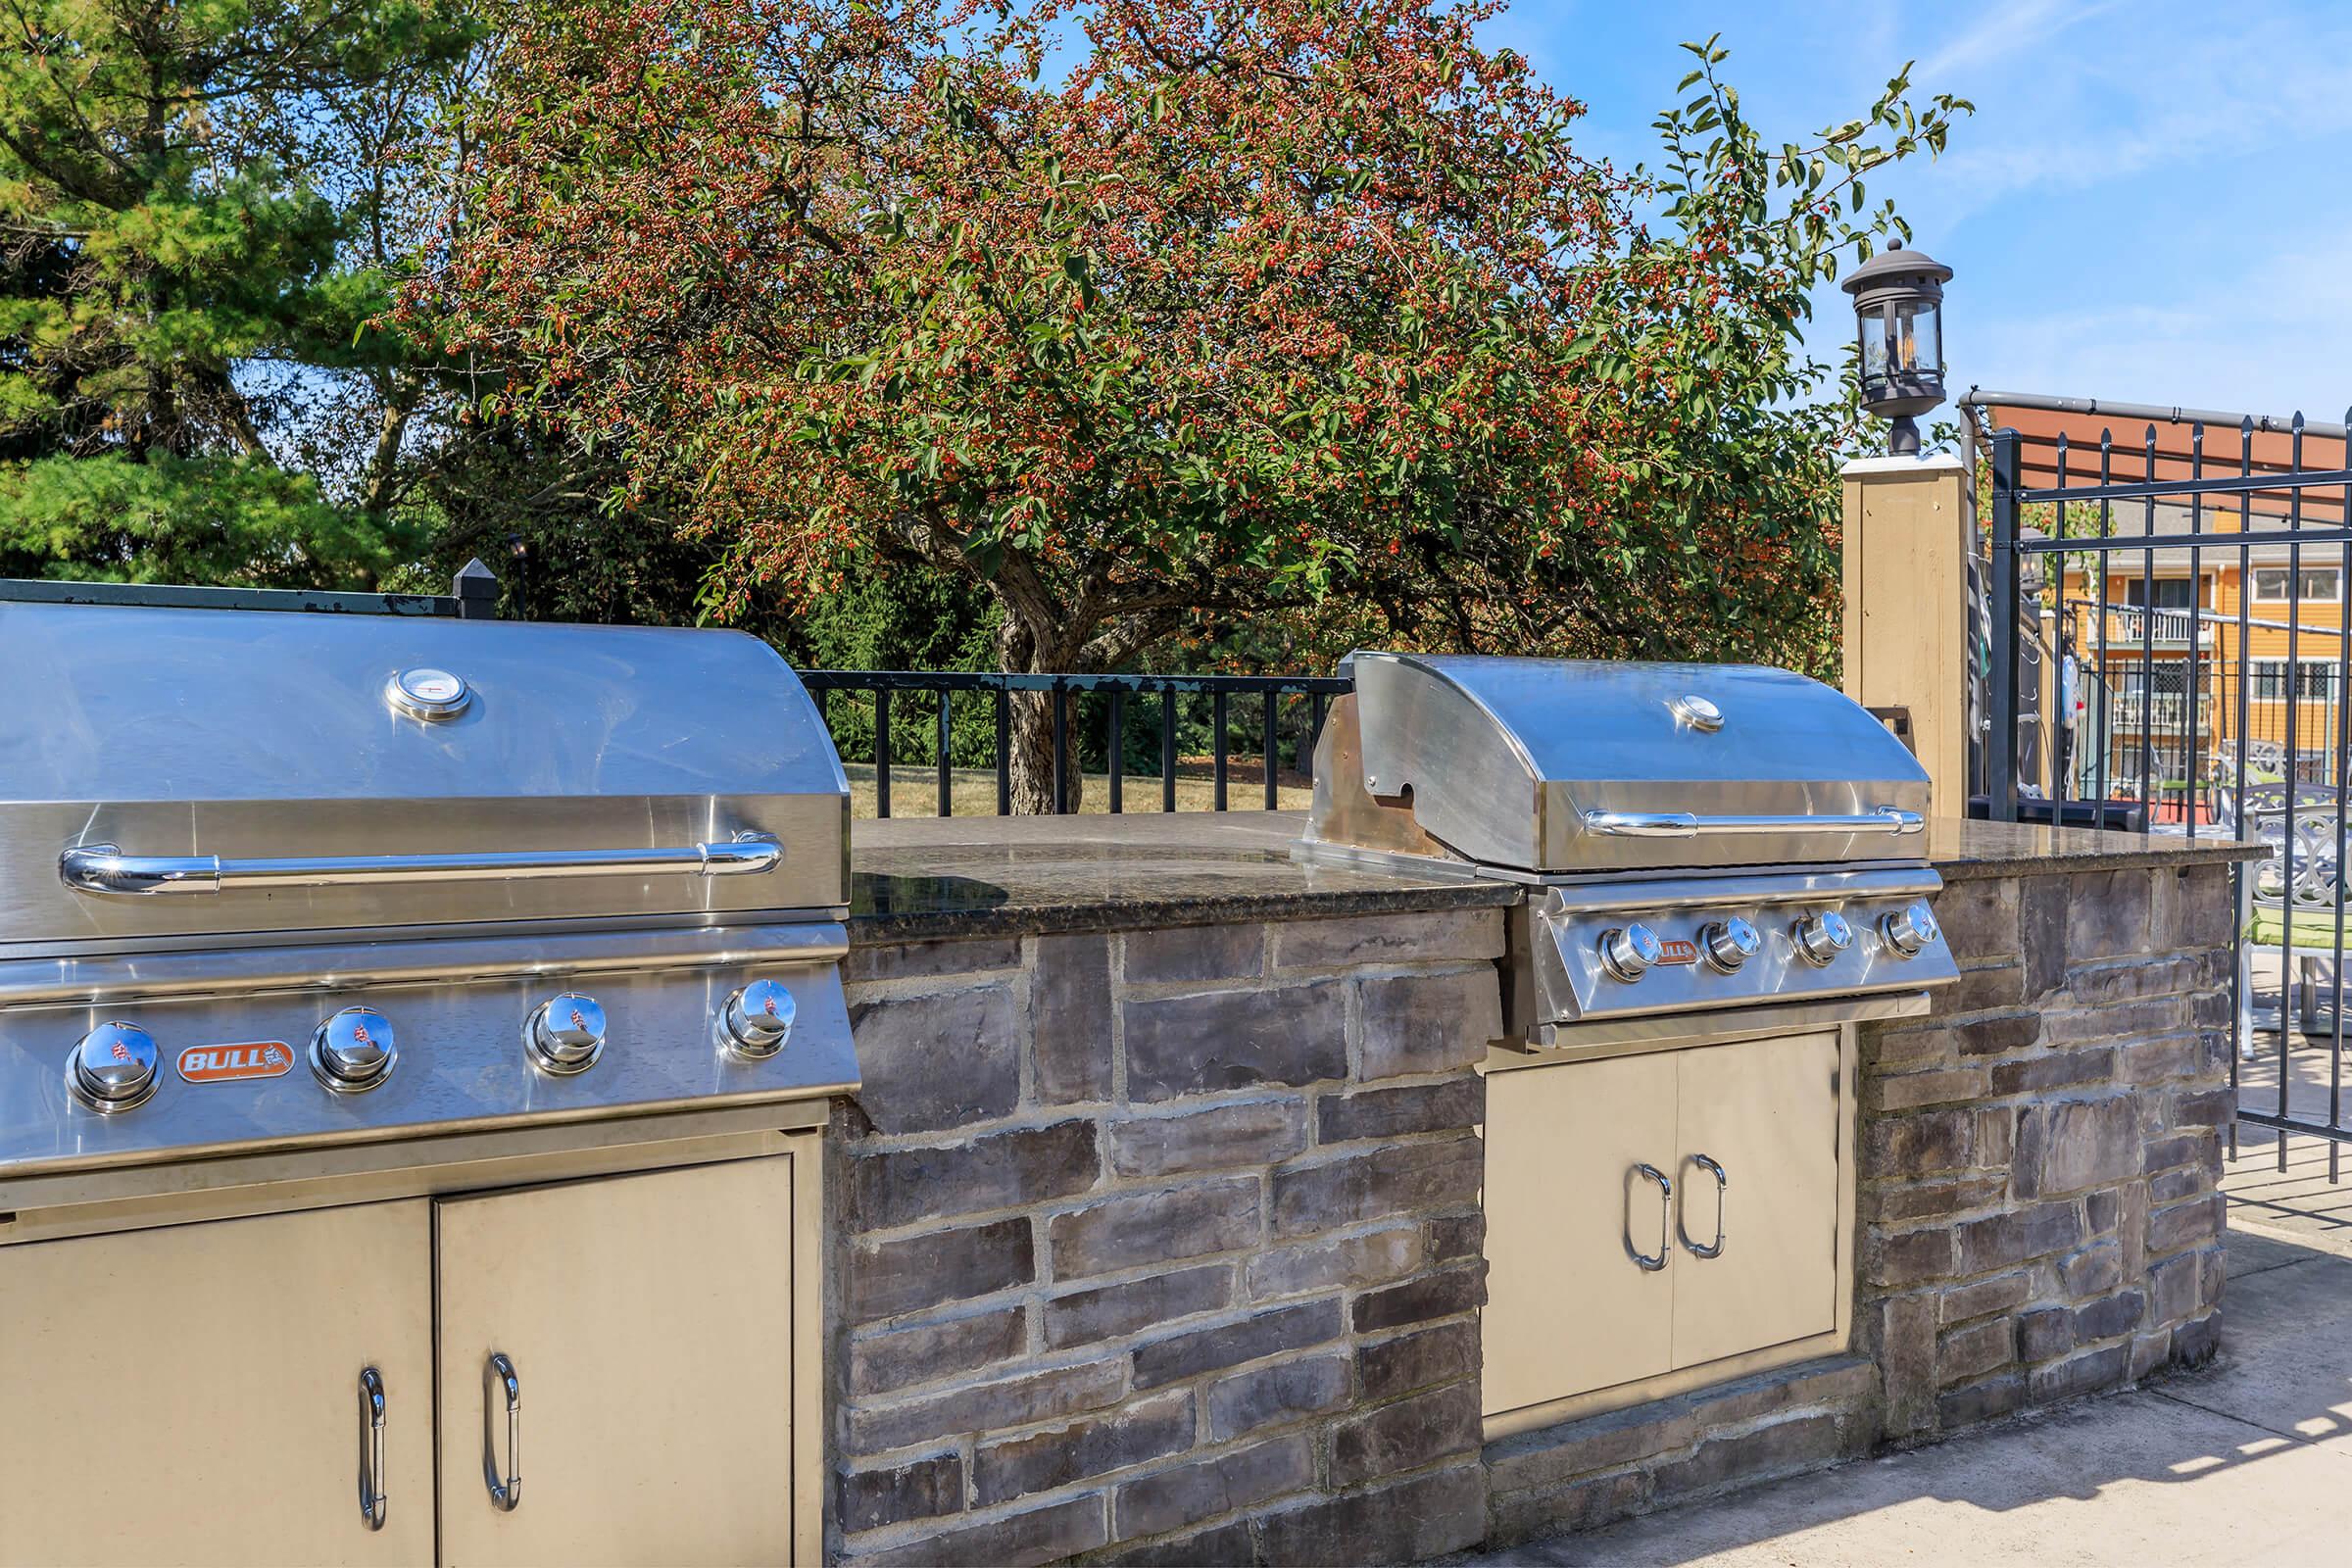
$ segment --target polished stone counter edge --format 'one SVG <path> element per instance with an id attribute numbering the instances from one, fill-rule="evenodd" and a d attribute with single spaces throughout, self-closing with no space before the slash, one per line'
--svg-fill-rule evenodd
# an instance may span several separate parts
<path id="1" fill-rule="evenodd" d="M 1287 855 L 1303 824 L 1300 812 L 1229 812 L 1165 816 L 929 819 L 858 822 L 853 841 L 852 941 L 871 945 L 1012 934 L 1044 934 L 1505 906 L 1522 897 L 1517 883 L 1396 874 L 1368 867 L 1306 866 Z M 2133 866 L 2201 864 L 2261 858 L 2263 845 L 1939 818 L 1931 820 L 1921 850 L 1945 880 L 2069 874 Z"/>
<path id="2" fill-rule="evenodd" d="M 1518 902 L 1521 890 L 1513 884 L 1468 881 L 1457 885 L 1438 886 L 1404 883 L 1394 889 L 1181 897 L 1161 901 L 1110 900 L 901 913 L 853 913 L 847 925 L 854 945 L 877 945 L 969 937 L 1145 929 L 1180 925 L 1226 924 L 1511 906 Z"/>
<path id="3" fill-rule="evenodd" d="M 2273 852 L 2264 844 L 2233 841 L 2218 833 L 2192 840 L 2185 837 L 1951 818 L 1930 819 L 1924 856 L 1947 882 L 1992 877 L 2055 875 L 2122 868 L 2259 860 Z"/>

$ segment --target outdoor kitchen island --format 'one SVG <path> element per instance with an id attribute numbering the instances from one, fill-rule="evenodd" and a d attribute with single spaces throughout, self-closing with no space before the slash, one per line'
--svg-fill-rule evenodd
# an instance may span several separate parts
<path id="1" fill-rule="evenodd" d="M 1517 1074 L 1487 1071 L 1503 1025 L 1504 930 L 1526 890 L 1509 882 L 1295 861 L 1299 813 L 860 822 L 854 827 L 849 998 L 863 1088 L 829 1129 L 828 1553 L 877 1562 L 1397 1561 L 1575 1528 L 1943 1433 L 2209 1356 L 2220 1335 L 2221 1136 L 2231 1111 L 2226 1054 L 2233 846 L 1932 819 L 1918 851 L 1944 881 L 1934 910 L 1960 973 L 1923 1015 L 1860 1023 L 1835 1224 L 1848 1228 L 1842 1349 L 1500 1436 L 1482 1395 L 1487 1105 Z M 1730 1247 L 1773 1195 L 1738 1183 L 1725 1191 Z M 1592 1336 L 1580 1291 L 1558 1300 L 1557 1333 Z"/>

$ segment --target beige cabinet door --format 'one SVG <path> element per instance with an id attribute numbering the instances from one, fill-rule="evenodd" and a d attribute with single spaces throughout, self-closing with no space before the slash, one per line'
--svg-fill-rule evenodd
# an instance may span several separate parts
<path id="1" fill-rule="evenodd" d="M 1637 1254 L 1658 1255 L 1666 1212 L 1659 1186 L 1639 1170 L 1643 1163 L 1670 1175 L 1676 1154 L 1676 1065 L 1672 1055 L 1652 1054 L 1496 1072 L 1488 1079 L 1484 1200 L 1488 1223 L 1489 1301 L 1483 1313 L 1485 1412 L 1492 1415 L 1648 1376 L 1671 1368 L 1674 1282 L 1681 1258 L 1658 1270 L 1642 1267 Z"/>
<path id="2" fill-rule="evenodd" d="M 442 1557 L 453 1568 L 516 1565 L 786 1563 L 792 1542 L 792 1159 L 775 1156 L 443 1200 L 436 1204 Z M 493 1498 L 485 1466 L 520 1479 L 511 1512 Z M 504 1379 L 488 1371 L 492 1355 L 506 1356 L 516 1382 L 512 1442 Z"/>
<path id="3" fill-rule="evenodd" d="M 1678 1079 L 1676 1286 L 1673 1304 L 1673 1365 L 1684 1368 L 1835 1329 L 1839 1279 L 1838 1260 L 1838 1035 L 1831 1031 L 1677 1052 L 1671 1057 Z M 1723 1251 L 1710 1259 L 1698 1250 L 1714 1247 L 1720 1225 Z M 1699 1160 L 1703 1154 L 1722 1167 L 1722 1181 Z"/>
<path id="4" fill-rule="evenodd" d="M 429 1206 L 417 1200 L 0 1248 L 0 1560 L 12 1564 L 429 1564 L 433 1555 Z M 372 1530 L 361 1513 L 362 1372 L 375 1367 L 384 1387 L 383 1524 Z"/>

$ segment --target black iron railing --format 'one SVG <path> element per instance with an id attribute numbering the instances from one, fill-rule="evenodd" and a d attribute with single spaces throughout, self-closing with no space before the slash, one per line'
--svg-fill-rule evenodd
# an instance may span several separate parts
<path id="1" fill-rule="evenodd" d="M 2095 448 L 2000 428 L 1989 436 L 1987 719 L 1983 759 L 1992 816 L 2009 820 L 2063 811 L 2068 796 L 2136 801 L 2144 831 L 2268 842 L 2271 856 L 2239 871 L 2231 1060 L 2240 1123 L 2328 1140 L 2330 1181 L 2352 1137 L 2343 1078 L 2347 912 L 2352 906 L 2352 743 L 2344 710 L 2352 688 L 2352 433 L 2343 425 L 2134 409 L 2124 441 L 2103 430 Z M 2052 725 L 2035 692 L 2037 653 L 2052 653 L 2071 691 Z M 1976 403 L 2096 415 L 2067 402 L 1984 394 Z M 2277 1005 L 2258 1004 L 2258 986 L 2276 986 Z"/>
<path id="2" fill-rule="evenodd" d="M 1012 709 L 1016 699 L 1046 704 L 1052 736 L 1052 809 L 1069 809 L 1083 752 L 1102 757 L 1108 812 L 1124 811 L 1129 731 L 1139 702 L 1145 722 L 1156 723 L 1159 810 L 1177 810 L 1182 737 L 1207 709 L 1213 810 L 1229 808 L 1237 701 L 1244 720 L 1256 718 L 1255 751 L 1263 763 L 1262 805 L 1276 808 L 1285 736 L 1298 741 L 1298 773 L 1311 781 L 1312 749 L 1332 698 L 1352 689 L 1344 677 L 1109 674 L 1029 674 L 817 669 L 801 672 L 848 760 L 867 747 L 852 744 L 834 699 L 865 699 L 856 729 L 870 729 L 877 816 L 891 816 L 896 720 L 909 699 L 926 712 L 937 815 L 953 815 L 958 706 L 973 704 L 992 719 L 996 814 L 1012 814 Z"/>

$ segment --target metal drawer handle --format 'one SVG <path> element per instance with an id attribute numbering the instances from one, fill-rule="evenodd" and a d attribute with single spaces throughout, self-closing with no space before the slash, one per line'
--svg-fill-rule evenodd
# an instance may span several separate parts
<path id="1" fill-rule="evenodd" d="M 1646 1271 L 1662 1270 L 1667 1266 L 1671 1251 L 1672 1203 L 1673 1184 L 1667 1176 L 1655 1167 L 1646 1163 L 1637 1163 L 1634 1167 L 1635 1172 L 1657 1185 L 1660 1199 L 1660 1241 L 1657 1253 L 1653 1256 L 1633 1250 L 1633 1258 L 1639 1267 Z"/>
<path id="2" fill-rule="evenodd" d="M 361 1511 L 369 1531 L 381 1531 L 387 1516 L 387 1494 L 384 1489 L 386 1462 L 385 1445 L 386 1397 L 383 1381 L 378 1370 L 372 1366 L 362 1369 L 358 1382 L 360 1432 L 358 1487 Z"/>
<path id="3" fill-rule="evenodd" d="M 782 863 L 783 846 L 770 836 L 747 834 L 727 843 L 704 843 L 674 848 L 491 852 L 382 856 L 225 859 L 211 856 L 158 857 L 125 855 L 109 843 L 67 849 L 60 857 L 61 880 L 79 892 L 104 895 L 213 894 L 227 888 L 259 889 L 421 882 L 566 879 L 608 875 L 698 874 L 710 877 L 766 873 Z"/>
<path id="4" fill-rule="evenodd" d="M 484 1462 L 487 1487 L 494 1505 L 503 1511 L 514 1512 L 519 1501 L 519 1458 L 518 1432 L 519 1387 L 514 1364 L 505 1353 L 491 1352 L 484 1368 Z M 502 1384 L 507 1417 L 507 1466 L 503 1482 L 496 1452 L 490 1389 L 494 1380 Z"/>
<path id="5" fill-rule="evenodd" d="M 1875 833 L 1900 835 L 1922 831 L 1925 819 L 1920 813 L 1885 806 L 1860 814 L 1803 814 L 1698 815 L 1687 812 L 1590 810 L 1582 818 L 1588 830 L 1597 835 L 1640 838 L 1686 838 L 1769 832 L 1830 834 Z"/>
<path id="6" fill-rule="evenodd" d="M 1682 1238 L 1684 1247 L 1694 1255 L 1703 1259 L 1711 1259 L 1721 1256 L 1725 1246 L 1725 1218 L 1728 1176 L 1721 1163 L 1703 1153 L 1687 1155 L 1689 1162 L 1712 1173 L 1717 1183 L 1717 1207 L 1715 1240 L 1711 1245 L 1703 1246 L 1691 1241 L 1686 1227 Z"/>

